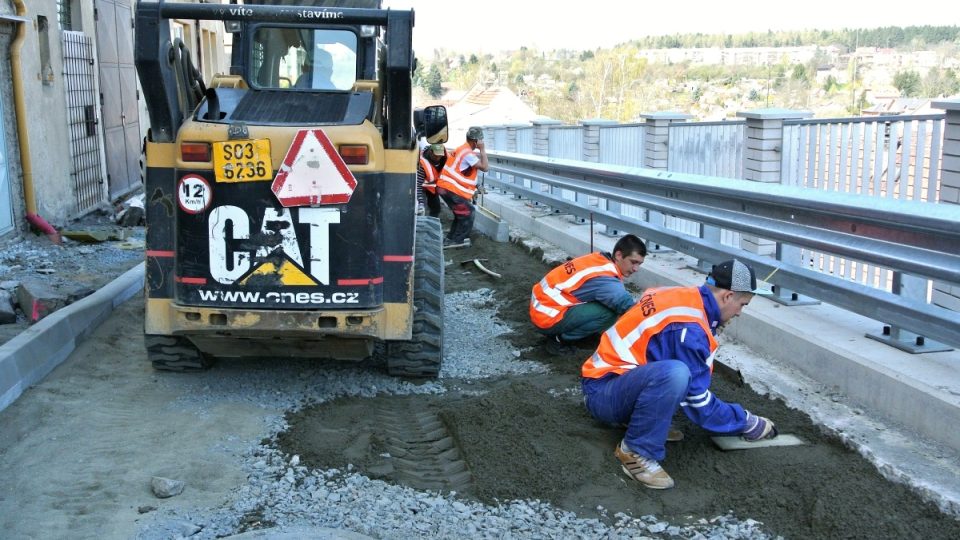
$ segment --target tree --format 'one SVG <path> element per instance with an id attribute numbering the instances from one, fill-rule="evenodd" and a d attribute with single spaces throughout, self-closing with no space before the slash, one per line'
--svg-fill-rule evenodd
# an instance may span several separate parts
<path id="1" fill-rule="evenodd" d="M 439 69 L 436 64 L 432 64 L 425 80 L 425 91 L 434 99 L 438 98 L 443 94 L 442 83 L 442 76 Z"/>
<path id="2" fill-rule="evenodd" d="M 832 92 L 840 86 L 836 78 L 832 75 L 828 75 L 823 85 L 823 90 L 828 94 Z"/>
<path id="3" fill-rule="evenodd" d="M 702 86 L 696 86 L 692 93 L 691 99 L 693 103 L 698 103 L 702 97 L 704 92 Z"/>
<path id="4" fill-rule="evenodd" d="M 797 81 L 804 81 L 804 82 L 808 79 L 807 68 L 802 64 L 794 64 L 791 75 L 791 79 Z"/>
<path id="5" fill-rule="evenodd" d="M 906 97 L 915 97 L 920 95 L 922 89 L 922 85 L 920 75 L 915 71 L 908 70 L 904 71 L 898 71 L 894 76 L 892 85 L 899 91 L 901 96 Z"/>
<path id="6" fill-rule="evenodd" d="M 960 86 L 960 81 L 958 81 L 954 70 L 947 68 L 942 74 L 939 68 L 935 67 L 930 69 L 923 82 L 923 91 L 925 96 L 930 97 L 944 97 L 951 96 L 957 93 Z"/>

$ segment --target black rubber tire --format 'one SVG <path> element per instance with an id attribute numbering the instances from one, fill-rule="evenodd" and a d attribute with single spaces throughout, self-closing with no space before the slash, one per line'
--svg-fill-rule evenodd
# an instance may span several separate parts
<path id="1" fill-rule="evenodd" d="M 389 343 L 387 349 L 387 370 L 390 375 L 404 377 L 435 378 L 439 376 L 443 357 L 444 258 L 443 253 L 443 235 L 440 219 L 419 215 L 416 219 L 416 230 L 414 256 L 414 284 L 413 301 L 414 307 L 412 340 Z"/>
<path id="2" fill-rule="evenodd" d="M 148 358 L 155 369 L 165 371 L 190 372 L 203 371 L 213 365 L 213 359 L 200 351 L 186 337 L 157 335 L 145 335 L 145 342 Z"/>

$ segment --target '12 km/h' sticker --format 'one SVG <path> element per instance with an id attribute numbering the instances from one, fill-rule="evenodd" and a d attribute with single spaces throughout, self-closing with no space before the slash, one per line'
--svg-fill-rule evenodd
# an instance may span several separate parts
<path id="1" fill-rule="evenodd" d="M 212 201 L 212 193 L 210 185 L 206 180 L 199 176 L 195 175 L 186 175 L 180 179 L 177 188 L 178 204 L 183 211 L 190 214 L 197 214 L 206 210 L 210 205 Z"/>

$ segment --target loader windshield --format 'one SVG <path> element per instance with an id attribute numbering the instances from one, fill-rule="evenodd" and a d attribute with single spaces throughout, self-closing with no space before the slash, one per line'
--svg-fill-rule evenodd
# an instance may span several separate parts
<path id="1" fill-rule="evenodd" d="M 264 89 L 319 90 L 323 91 L 350 90 L 356 81 L 357 73 L 357 35 L 350 30 L 260 26 L 255 31 L 252 45 L 251 72 L 253 86 Z"/>

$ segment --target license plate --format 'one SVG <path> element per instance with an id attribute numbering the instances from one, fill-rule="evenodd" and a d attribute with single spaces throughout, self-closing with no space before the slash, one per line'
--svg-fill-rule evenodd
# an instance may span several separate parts
<path id="1" fill-rule="evenodd" d="M 213 143 L 215 177 L 217 182 L 244 182 L 273 180 L 273 173 L 269 139 L 256 139 L 252 140 L 237 140 Z"/>

